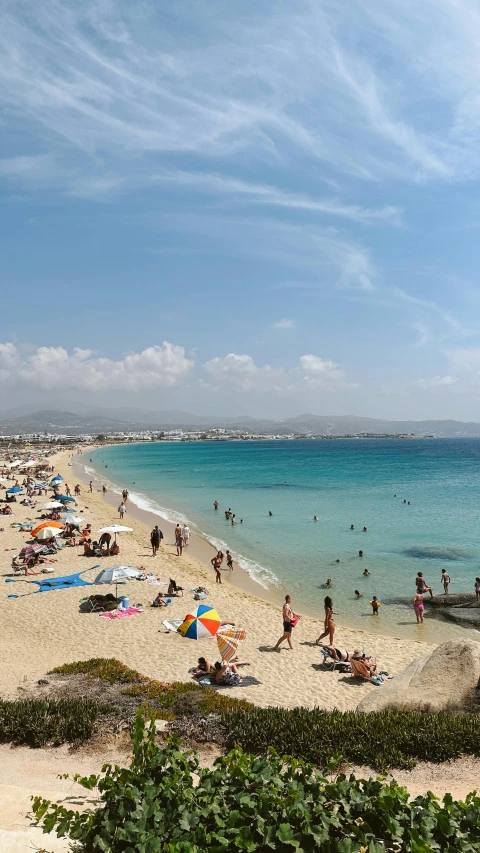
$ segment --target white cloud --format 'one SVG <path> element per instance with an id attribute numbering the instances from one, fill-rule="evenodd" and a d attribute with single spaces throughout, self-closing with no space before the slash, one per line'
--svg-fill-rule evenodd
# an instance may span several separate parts
<path id="1" fill-rule="evenodd" d="M 274 328 L 281 329 L 291 329 L 296 328 L 296 322 L 291 319 L 284 318 L 279 321 L 274 323 Z"/>
<path id="2" fill-rule="evenodd" d="M 314 389 L 328 390 L 334 387 L 348 387 L 344 381 L 344 373 L 335 362 L 312 355 L 303 355 L 297 365 L 291 369 L 275 368 L 268 364 L 258 366 L 250 355 L 230 353 L 224 357 L 216 357 L 204 364 L 205 369 L 213 381 L 219 383 L 227 383 L 236 390 L 244 392 L 253 390 L 286 394 L 295 394 Z"/>
<path id="3" fill-rule="evenodd" d="M 413 384 L 416 387 L 427 390 L 438 388 L 447 388 L 455 385 L 459 381 L 456 377 L 448 375 L 443 376 L 433 376 L 433 377 L 416 380 Z"/>
<path id="4" fill-rule="evenodd" d="M 164 342 L 161 346 L 151 346 L 138 353 L 132 353 L 117 361 L 96 355 L 90 350 L 75 349 L 70 353 L 62 347 L 42 346 L 25 355 L 14 343 L 0 343 L 0 382 L 13 383 L 17 387 L 28 387 L 45 390 L 72 389 L 92 391 L 113 390 L 138 391 L 159 386 L 174 386 L 187 376 L 195 362 L 187 358 L 183 347 Z"/>

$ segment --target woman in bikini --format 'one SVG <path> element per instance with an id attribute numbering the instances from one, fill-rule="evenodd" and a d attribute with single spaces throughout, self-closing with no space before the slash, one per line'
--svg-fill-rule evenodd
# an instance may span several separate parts
<path id="1" fill-rule="evenodd" d="M 221 573 L 221 567 L 224 557 L 223 552 L 218 551 L 216 557 L 212 558 L 211 563 L 215 570 L 216 574 L 216 583 L 222 584 Z"/>
<path id="2" fill-rule="evenodd" d="M 326 596 L 324 600 L 324 609 L 325 613 L 324 624 L 324 632 L 320 635 L 316 641 L 316 644 L 319 645 L 322 639 L 328 635 L 329 635 L 329 645 L 333 646 L 335 627 L 335 623 L 332 616 L 339 614 L 333 611 L 333 604 L 330 596 Z"/>
<path id="3" fill-rule="evenodd" d="M 422 593 L 418 589 L 414 596 L 412 601 L 416 617 L 417 624 L 423 623 L 424 619 L 424 598 Z"/>

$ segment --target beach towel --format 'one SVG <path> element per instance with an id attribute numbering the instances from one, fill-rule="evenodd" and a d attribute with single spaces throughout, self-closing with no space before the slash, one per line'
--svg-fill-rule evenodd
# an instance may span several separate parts
<path id="1" fill-rule="evenodd" d="M 127 616 L 129 616 L 144 612 L 140 608 L 134 607 L 128 607 L 130 608 L 116 610 L 99 614 L 101 618 L 111 619 L 115 619 Z"/>
<path id="2" fill-rule="evenodd" d="M 162 620 L 162 624 L 165 626 L 168 631 L 175 632 L 175 634 L 178 630 L 178 629 L 183 622 L 183 620 L 181 619 L 176 619 L 174 620 Z"/>

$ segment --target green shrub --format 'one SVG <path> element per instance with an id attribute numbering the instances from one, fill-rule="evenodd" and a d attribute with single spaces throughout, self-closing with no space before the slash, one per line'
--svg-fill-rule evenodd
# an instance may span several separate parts
<path id="1" fill-rule="evenodd" d="M 110 706 L 87 700 L 57 700 L 48 698 L 7 701 L 0 701 L 0 742 L 10 742 L 18 745 L 22 744 L 34 747 L 41 747 L 47 744 L 57 746 L 64 743 L 77 744 L 87 742 L 92 735 L 95 723 L 99 715 L 113 710 Z"/>
<path id="2" fill-rule="evenodd" d="M 449 853 L 473 853 L 480 849 L 480 799 L 471 793 L 463 804 L 446 795 L 442 804 L 430 793 L 409 802 L 407 790 L 392 782 L 386 785 L 379 780 L 360 780 L 342 775 L 331 781 L 321 776 L 312 765 L 287 757 L 282 758 L 272 750 L 259 759 L 237 749 L 216 761 L 213 769 L 200 769 L 195 755 L 181 753 L 178 739 L 172 737 L 163 750 L 156 746 L 153 728 L 146 734 L 143 720 L 139 716 L 133 738 L 134 756 L 129 770 L 106 765 L 102 776 L 77 780 L 88 790 L 98 787 L 102 803 L 97 809 L 81 814 L 36 798 L 32 810 L 45 832 L 56 831 L 59 836 L 69 838 L 82 853 L 232 853 L 239 850 L 251 853 L 315 853 L 384 853 L 387 849 L 415 853 L 434 851 Z M 193 774 L 199 775 L 196 786 Z"/>
<path id="3" fill-rule="evenodd" d="M 339 753 L 349 762 L 368 765 L 381 770 L 393 767 L 411 768 L 417 760 L 440 762 L 458 757 L 463 754 L 480 756 L 480 716 L 467 714 L 455 715 L 444 713 L 427 714 L 408 711 L 384 711 L 365 714 L 354 712 L 327 711 L 319 709 L 296 708 L 292 709 L 251 707 L 247 709 L 231 710 L 221 718 L 228 746 L 240 745 L 246 750 L 255 754 L 262 754 L 270 747 L 325 767 L 333 756 Z"/>

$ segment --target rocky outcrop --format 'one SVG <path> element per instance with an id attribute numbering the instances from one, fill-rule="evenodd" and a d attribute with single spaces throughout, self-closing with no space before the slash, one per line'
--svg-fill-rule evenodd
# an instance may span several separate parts
<path id="1" fill-rule="evenodd" d="M 449 640 L 430 653 L 414 661 L 401 673 L 381 687 L 372 687 L 371 693 L 359 703 L 357 710 L 364 712 L 378 711 L 390 708 L 425 711 L 458 710 L 471 707 L 479 701 L 478 693 L 480 677 L 480 643 L 469 639 Z"/>
<path id="2" fill-rule="evenodd" d="M 436 608 L 476 605 L 476 597 L 474 593 L 450 593 L 446 595 L 437 595 L 430 598 L 425 595 L 425 603 L 429 606 Z"/>

